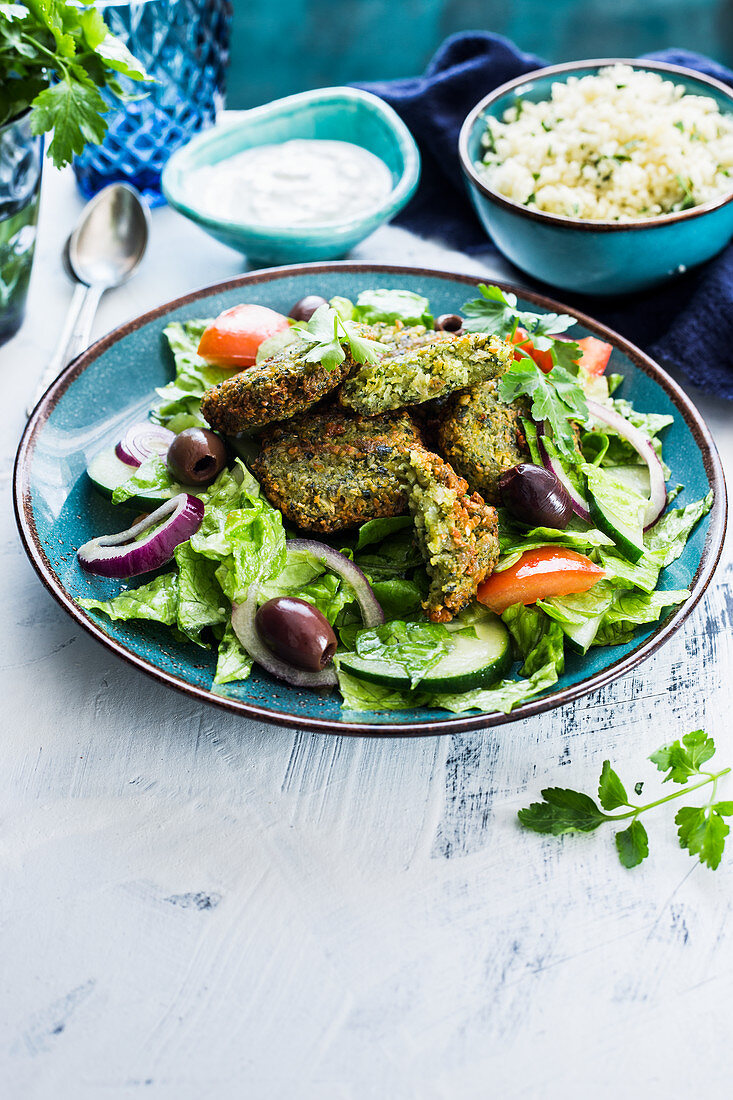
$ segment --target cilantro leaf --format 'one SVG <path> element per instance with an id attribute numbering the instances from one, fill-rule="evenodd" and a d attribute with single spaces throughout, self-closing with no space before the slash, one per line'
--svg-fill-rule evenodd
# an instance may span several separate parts
<path id="1" fill-rule="evenodd" d="M 714 741 L 701 730 L 696 730 L 683 736 L 682 741 L 677 740 L 659 749 L 648 758 L 656 764 L 659 770 L 669 772 L 663 782 L 672 781 L 676 783 L 685 784 L 691 776 L 699 774 L 701 765 L 711 758 L 715 752 Z"/>
<path id="2" fill-rule="evenodd" d="M 638 819 L 634 819 L 629 827 L 625 830 L 617 832 L 615 836 L 615 842 L 620 861 L 625 868 L 630 869 L 640 864 L 649 855 L 648 837 L 645 827 Z"/>
<path id="3" fill-rule="evenodd" d="M 534 803 L 518 812 L 518 818 L 522 825 L 540 833 L 558 835 L 575 831 L 591 832 L 608 819 L 590 796 L 570 789 L 548 788 L 541 791 L 544 802 Z"/>
<path id="4" fill-rule="evenodd" d="M 467 331 L 492 333 L 502 336 L 512 335 L 518 325 L 517 297 L 511 293 L 504 293 L 498 286 L 488 286 L 482 283 L 477 286 L 481 296 L 465 303 L 461 311 L 464 318 L 464 327 Z"/>
<path id="5" fill-rule="evenodd" d="M 601 775 L 599 780 L 598 795 L 601 805 L 606 811 L 629 805 L 627 793 L 618 775 L 611 767 L 609 759 L 603 762 Z"/>
<path id="6" fill-rule="evenodd" d="M 682 807 L 676 815 L 675 822 L 678 826 L 678 834 L 680 846 L 688 851 L 691 856 L 697 855 L 702 864 L 706 864 L 713 870 L 718 867 L 724 849 L 725 839 L 730 830 L 722 815 L 713 807 Z"/>

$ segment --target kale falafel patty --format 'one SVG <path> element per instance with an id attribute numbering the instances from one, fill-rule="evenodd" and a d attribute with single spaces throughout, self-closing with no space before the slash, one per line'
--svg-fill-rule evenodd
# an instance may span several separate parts
<path id="1" fill-rule="evenodd" d="M 299 342 L 287 346 L 276 355 L 257 366 L 251 367 L 232 376 L 206 392 L 201 401 L 201 413 L 213 429 L 230 435 L 290 418 L 303 412 L 321 400 L 346 378 L 355 365 L 348 351 L 343 363 L 330 370 L 318 362 L 307 362 L 304 357 L 309 351 L 308 345 Z"/>
<path id="2" fill-rule="evenodd" d="M 369 519 L 399 515 L 407 513 L 407 492 L 395 472 L 393 462 L 402 448 L 421 446 L 419 434 L 408 413 L 397 413 L 371 418 L 356 417 L 337 409 L 296 418 L 274 426 L 264 433 L 262 450 L 251 466 L 267 498 L 293 524 L 307 531 L 328 533 L 358 526 Z"/>
<path id="3" fill-rule="evenodd" d="M 470 489 L 481 494 L 485 500 L 493 504 L 499 503 L 498 481 L 503 472 L 530 458 L 521 420 L 529 415 L 529 409 L 520 401 L 508 405 L 500 400 L 498 394 L 498 380 L 494 379 L 471 387 L 463 392 L 452 395 L 442 416 L 438 429 L 439 449 L 458 474 L 466 480 Z"/>
<path id="4" fill-rule="evenodd" d="M 499 337 L 484 333 L 465 333 L 458 335 L 440 332 L 433 333 L 429 341 L 405 348 L 395 344 L 400 350 L 390 351 L 380 357 L 376 363 L 363 365 L 350 376 L 339 392 L 339 400 L 342 405 L 364 415 L 374 415 L 384 411 L 422 403 L 502 374 L 512 362 L 512 350 L 509 344 Z"/>
<path id="5" fill-rule="evenodd" d="M 431 452 L 418 448 L 403 452 L 399 466 L 401 476 L 408 489 L 408 505 L 414 520 L 417 539 L 424 557 L 430 581 L 428 596 L 423 606 L 433 622 L 448 622 L 476 596 L 478 585 L 492 573 L 499 554 L 497 511 L 476 493 L 469 494 L 466 481 L 456 475 L 450 465 Z"/>

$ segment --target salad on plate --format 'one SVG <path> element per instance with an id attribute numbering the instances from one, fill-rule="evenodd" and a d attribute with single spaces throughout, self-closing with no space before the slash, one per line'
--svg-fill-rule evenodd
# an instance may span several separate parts
<path id="1" fill-rule="evenodd" d="M 566 653 L 627 642 L 689 596 L 689 591 L 659 588 L 661 570 L 679 557 L 693 528 L 712 505 L 712 496 L 675 508 L 661 441 L 672 416 L 635 408 L 615 395 L 623 379 L 606 371 L 612 347 L 594 336 L 572 340 L 573 316 L 523 311 L 511 293 L 482 284 L 458 315 L 433 316 L 430 302 L 417 292 L 380 288 L 326 301 L 314 293 L 296 303 L 287 317 L 261 305 L 243 303 L 214 318 L 169 323 L 164 331 L 176 370 L 144 422 L 132 425 L 114 447 L 93 457 L 87 472 L 95 489 L 119 506 L 123 531 L 97 536 L 76 551 L 84 571 L 120 582 L 116 595 L 79 600 L 86 610 L 118 620 L 146 620 L 166 625 L 180 640 L 216 651 L 215 685 L 244 681 L 255 666 L 297 688 L 340 692 L 344 709 L 376 711 L 430 706 L 458 713 L 508 711 L 554 686 L 563 671 Z"/>

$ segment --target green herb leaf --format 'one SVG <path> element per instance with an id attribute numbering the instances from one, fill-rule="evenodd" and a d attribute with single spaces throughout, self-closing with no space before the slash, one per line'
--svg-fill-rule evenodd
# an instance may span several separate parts
<path id="1" fill-rule="evenodd" d="M 726 837 L 729 833 L 729 827 L 719 812 L 712 807 L 682 807 L 676 815 L 675 822 L 678 826 L 678 834 L 680 846 L 688 851 L 691 856 L 697 855 L 703 865 L 707 864 L 713 870 L 717 868 L 722 857 Z"/>
<path id="2" fill-rule="evenodd" d="M 295 324 L 289 331 L 311 347 L 303 356 L 306 362 L 320 363 L 329 371 L 334 369 L 344 361 L 345 357 L 344 345 L 348 346 L 354 360 L 358 363 L 375 363 L 387 349 L 384 345 L 362 335 L 358 324 L 352 321 L 344 320 L 336 310 L 327 305 L 322 305 L 316 310 L 307 324 Z"/>
<path id="3" fill-rule="evenodd" d="M 558 788 L 548 788 L 541 791 L 544 801 L 532 804 L 527 808 L 519 811 L 518 817 L 521 824 L 537 832 L 556 835 L 577 831 L 589 832 L 595 830 L 608 818 L 590 796 L 573 790 Z"/>
<path id="4" fill-rule="evenodd" d="M 649 855 L 648 837 L 645 827 L 638 819 L 634 819 L 627 829 L 617 832 L 615 836 L 615 841 L 620 861 L 625 868 L 630 869 L 640 864 Z"/>
<path id="5" fill-rule="evenodd" d="M 589 412 L 584 392 L 574 376 L 561 366 L 557 366 L 547 375 L 530 359 L 524 358 L 513 362 L 501 379 L 499 385 L 499 398 L 507 404 L 513 403 L 519 397 L 524 396 L 532 399 L 532 417 L 538 421 L 548 421 L 551 426 L 555 445 L 562 454 L 573 461 L 577 460 L 576 439 L 570 420 L 585 420 Z"/>
<path id="6" fill-rule="evenodd" d="M 609 759 L 603 762 L 601 775 L 599 781 L 598 794 L 601 805 L 606 811 L 629 805 L 627 793 L 618 775 L 611 767 Z"/>
<path id="7" fill-rule="evenodd" d="M 700 773 L 700 766 L 712 757 L 716 751 L 713 739 L 707 736 L 703 730 L 697 730 L 685 735 L 681 741 L 677 740 L 657 750 L 648 758 L 663 772 L 668 772 L 663 782 L 671 781 L 681 784 L 687 783 L 690 777 Z"/>

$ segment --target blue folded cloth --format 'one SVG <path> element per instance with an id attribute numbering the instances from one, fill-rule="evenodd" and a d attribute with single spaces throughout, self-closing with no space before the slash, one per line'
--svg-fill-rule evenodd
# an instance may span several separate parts
<path id="1" fill-rule="evenodd" d="M 454 249 L 474 254 L 492 248 L 470 204 L 457 153 L 457 138 L 463 120 L 480 98 L 499 85 L 547 64 L 541 58 L 525 53 L 500 36 L 484 32 L 468 32 L 446 39 L 421 77 L 360 85 L 387 101 L 407 123 L 420 148 L 424 168 L 418 192 L 395 222 L 420 235 L 442 239 Z M 681 371 L 693 384 L 710 393 L 733 400 L 733 245 L 729 245 L 717 258 L 657 290 L 617 299 L 592 299 L 563 294 L 566 301 L 611 326 L 660 361 Z M 709 58 L 683 50 L 669 49 L 644 56 L 688 67 L 733 86 L 733 72 Z M 534 284 L 551 295 L 552 289 Z"/>

